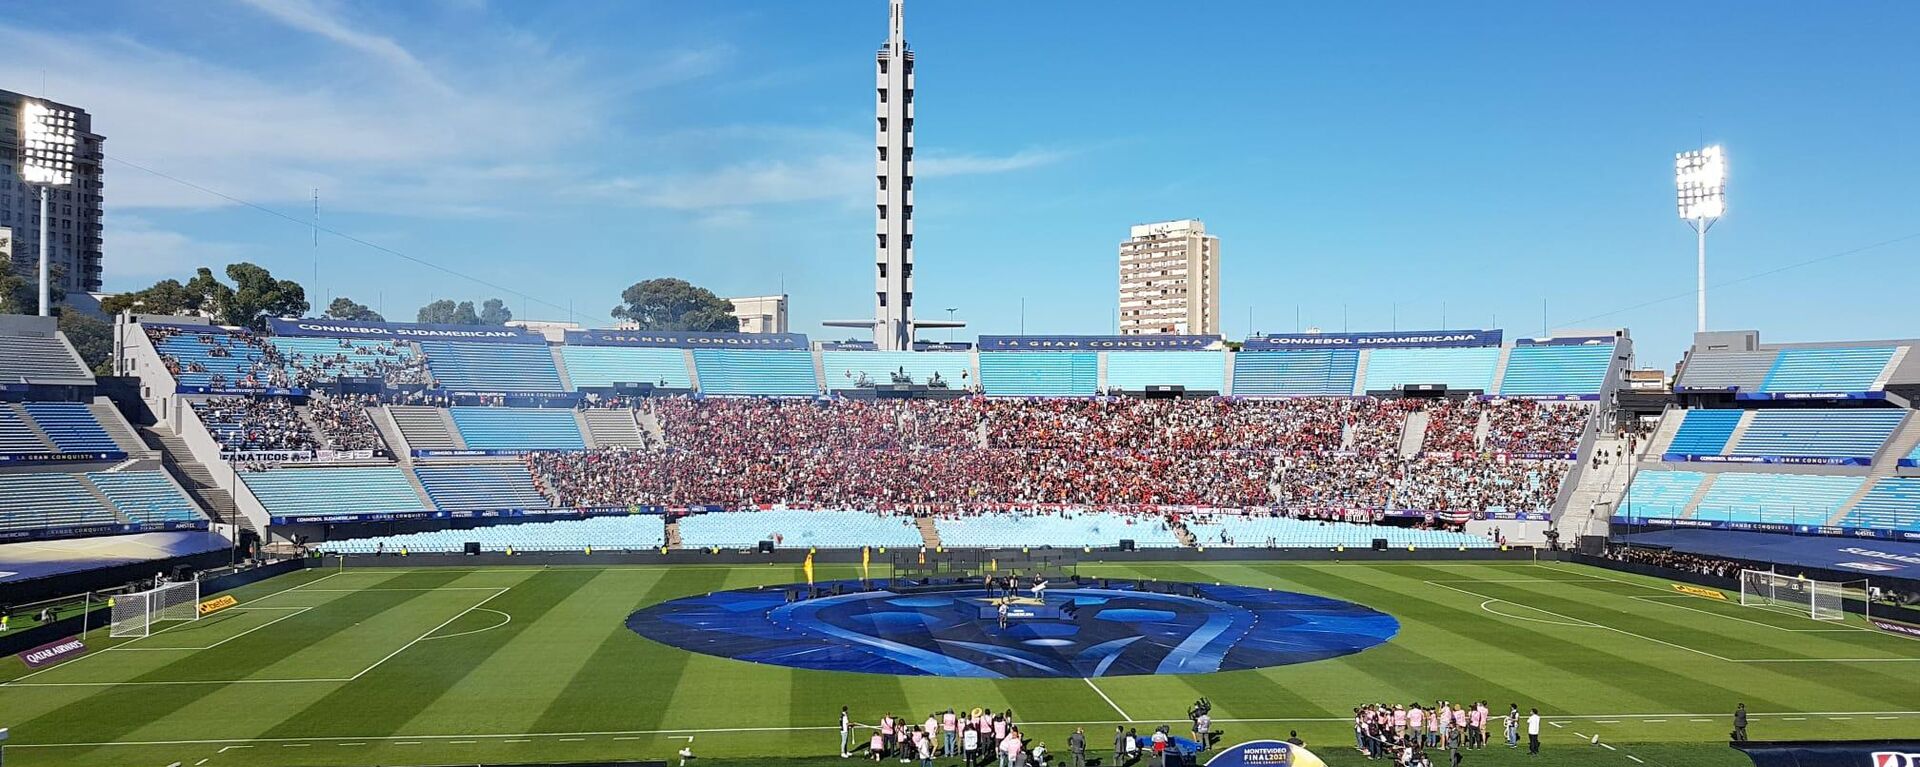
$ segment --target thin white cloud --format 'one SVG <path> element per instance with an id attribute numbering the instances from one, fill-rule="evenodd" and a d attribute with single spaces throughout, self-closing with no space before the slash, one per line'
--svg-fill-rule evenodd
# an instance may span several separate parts
<path id="1" fill-rule="evenodd" d="M 292 28 L 312 34 L 380 59 L 395 73 L 411 78 L 419 84 L 445 93 L 451 90 L 416 57 L 392 38 L 365 32 L 351 27 L 344 21 L 305 0 L 239 0 L 243 3 Z"/>
<path id="2" fill-rule="evenodd" d="M 619 177 L 587 185 L 582 193 L 588 197 L 608 202 L 672 210 L 711 210 L 818 201 L 869 204 L 873 193 L 874 160 L 866 151 L 804 155 L 794 160 L 768 160 L 734 164 L 703 171 Z M 1043 149 L 1025 149 L 1003 155 L 981 154 L 932 155 L 915 161 L 917 178 L 934 178 L 1016 172 L 1059 162 L 1067 153 Z M 801 128 L 790 133 L 810 144 L 837 133 Z M 767 136 L 777 131 L 734 128 L 731 133 Z"/>
<path id="3" fill-rule="evenodd" d="M 200 266 L 210 266 L 217 269 L 225 264 L 246 259 L 247 247 L 234 243 L 200 241 L 178 232 L 161 228 L 145 218 L 124 215 L 110 217 L 103 232 L 104 248 L 115 257 L 106 260 L 105 282 L 111 290 L 139 289 L 156 280 L 166 278 L 180 279 Z"/>

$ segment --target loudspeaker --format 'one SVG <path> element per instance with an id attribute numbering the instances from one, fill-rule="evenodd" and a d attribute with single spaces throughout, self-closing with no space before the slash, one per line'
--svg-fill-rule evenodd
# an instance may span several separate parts
<path id="1" fill-rule="evenodd" d="M 765 554 L 772 554 L 774 551 L 774 542 L 770 540 L 764 540 L 759 542 L 758 547 L 759 552 Z"/>
<path id="2" fill-rule="evenodd" d="M 481 553 L 481 546 L 480 542 L 474 541 L 469 541 L 464 543 L 464 552 L 468 555 L 477 555 Z"/>
<path id="3" fill-rule="evenodd" d="M 1121 539 L 1119 542 L 1119 550 L 1125 552 L 1135 551 L 1136 547 L 1136 541 L 1133 539 Z"/>
<path id="4" fill-rule="evenodd" d="M 1371 548 L 1376 551 L 1385 551 L 1388 547 L 1388 542 L 1386 538 L 1373 538 L 1371 544 Z"/>

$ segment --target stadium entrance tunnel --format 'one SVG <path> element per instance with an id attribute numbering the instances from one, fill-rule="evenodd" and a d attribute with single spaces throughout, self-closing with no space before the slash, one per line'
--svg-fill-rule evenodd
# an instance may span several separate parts
<path id="1" fill-rule="evenodd" d="M 911 590 L 866 589 L 858 580 L 820 584 L 809 599 L 804 586 L 725 591 L 663 602 L 630 614 L 626 626 L 647 639 L 702 654 L 802 669 L 914 676 L 1059 678 L 1211 673 L 1304 663 L 1352 654 L 1387 641 L 1400 629 L 1395 618 L 1362 605 L 1319 596 L 1232 585 L 1107 583 L 1050 588 L 1038 598 L 1022 590 L 1009 602 L 1004 627 L 999 614 L 1004 595 L 990 594 L 978 584 Z"/>

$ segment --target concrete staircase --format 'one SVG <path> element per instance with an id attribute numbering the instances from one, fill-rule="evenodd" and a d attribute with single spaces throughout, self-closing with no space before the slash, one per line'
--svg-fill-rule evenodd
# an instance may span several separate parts
<path id="1" fill-rule="evenodd" d="M 1684 410 L 1676 407 L 1666 411 L 1655 430 L 1644 443 L 1643 455 L 1654 461 L 1669 450 L 1684 418 Z"/>
<path id="2" fill-rule="evenodd" d="M 390 406 L 386 409 L 411 450 L 465 450 L 466 446 L 447 409 L 427 406 Z"/>
<path id="3" fill-rule="evenodd" d="M 193 459 L 191 452 L 183 438 L 158 426 L 139 428 L 138 433 L 146 446 L 159 453 L 163 467 L 192 500 L 196 502 L 216 522 L 235 525 L 259 533 L 247 516 L 238 512 L 230 494 L 218 486 L 212 470 Z"/>
<path id="4" fill-rule="evenodd" d="M 923 538 L 929 548 L 939 549 L 942 545 L 933 518 L 923 516 L 916 518 L 916 523 Z"/>
<path id="5" fill-rule="evenodd" d="M 650 438 L 650 444 L 656 446 L 665 446 L 664 433 L 656 412 L 650 408 L 634 410 L 636 422 L 646 437 Z"/>
<path id="6" fill-rule="evenodd" d="M 1607 535 L 1613 510 L 1617 509 L 1628 485 L 1631 458 L 1623 459 L 1616 458 L 1596 469 L 1589 465 L 1586 471 L 1581 472 L 1579 482 L 1570 495 L 1565 512 L 1557 524 L 1564 536 Z M 1595 441 L 1592 455 L 1613 455 L 1614 451 L 1624 448 L 1625 441 L 1615 436 L 1598 436 Z"/>
<path id="7" fill-rule="evenodd" d="M 665 527 L 665 537 L 666 547 L 671 550 L 679 550 L 682 546 L 682 541 L 677 519 L 676 521 L 667 523 Z"/>
<path id="8" fill-rule="evenodd" d="M 1870 491 L 1883 478 L 1895 476 L 1898 470 L 1898 461 L 1908 455 L 1920 441 L 1920 415 L 1909 414 L 1902 424 L 1874 458 L 1866 480 L 1859 489 L 1840 505 L 1825 524 L 1836 527 Z"/>
<path id="9" fill-rule="evenodd" d="M 139 436 L 107 398 L 97 397 L 87 405 L 89 410 L 120 449 L 130 457 L 145 458 L 156 458 L 156 454 L 142 442 Z"/>
<path id="10" fill-rule="evenodd" d="M 1410 458 L 1418 455 L 1424 440 L 1425 433 L 1431 419 L 1430 413 L 1423 411 L 1418 411 L 1409 414 L 1404 425 L 1399 449 L 1401 457 Z"/>
<path id="11" fill-rule="evenodd" d="M 597 448 L 616 447 L 641 448 L 647 444 L 633 410 L 622 409 L 593 409 L 575 412 L 582 432 L 586 436 L 589 447 Z"/>

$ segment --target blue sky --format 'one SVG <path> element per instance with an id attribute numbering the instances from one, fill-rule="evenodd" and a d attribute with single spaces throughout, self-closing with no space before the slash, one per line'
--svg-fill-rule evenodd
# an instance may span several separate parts
<path id="1" fill-rule="evenodd" d="M 1226 332 L 1293 331 L 1298 323 L 1330 330 L 1497 326 L 1529 334 L 1567 327 L 1630 327 L 1646 364 L 1670 365 L 1692 332 L 1692 234 L 1672 212 L 1670 156 L 1706 141 L 1726 144 L 1732 162 L 1731 211 L 1710 238 L 1713 280 L 1732 280 L 1920 232 L 1920 65 L 1912 54 L 1920 7 L 1912 3 L 1356 3 L 984 2 L 912 0 L 906 17 L 917 66 L 916 303 L 923 317 L 954 306 L 980 333 L 1016 332 L 1023 298 L 1028 333 L 1108 333 L 1114 324 L 1115 247 L 1131 223 L 1196 216 L 1223 238 Z M 621 287 L 651 276 L 680 276 L 725 294 L 792 293 L 795 329 L 827 338 L 818 321 L 870 312 L 872 57 L 885 32 L 885 2 L 324 2 L 320 0 L 44 3 L 0 1 L 0 86 L 85 106 L 108 139 L 107 288 L 134 289 L 205 263 L 251 260 L 307 284 L 316 304 L 345 294 L 404 320 L 430 299 L 503 296 L 520 316 L 604 323 Z M 1714 290 L 1713 326 L 1757 329 L 1773 341 L 1920 336 L 1920 237 Z M 318 186 L 324 225 L 512 290 L 476 284 L 331 236 L 216 197 L 128 165 L 133 163 L 305 220 Z"/>

